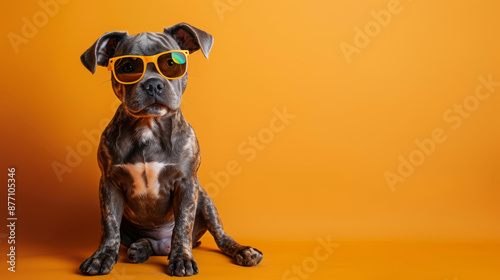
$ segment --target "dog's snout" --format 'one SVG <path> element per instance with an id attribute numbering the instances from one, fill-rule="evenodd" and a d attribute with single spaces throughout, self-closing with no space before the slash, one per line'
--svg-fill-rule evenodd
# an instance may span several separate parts
<path id="1" fill-rule="evenodd" d="M 165 86 L 164 82 L 161 80 L 157 78 L 153 78 L 149 79 L 144 83 L 143 84 L 144 89 L 151 95 L 155 95 L 160 94 Z"/>

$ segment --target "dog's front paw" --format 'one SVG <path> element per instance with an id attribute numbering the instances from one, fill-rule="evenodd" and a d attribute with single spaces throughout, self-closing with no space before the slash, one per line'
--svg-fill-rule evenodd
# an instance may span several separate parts
<path id="1" fill-rule="evenodd" d="M 192 257 L 193 256 L 172 256 L 169 261 L 168 270 L 168 274 L 172 276 L 178 276 L 182 277 L 185 276 L 189 276 L 198 274 L 198 268 L 197 264 Z"/>
<path id="2" fill-rule="evenodd" d="M 234 261 L 239 265 L 244 266 L 256 266 L 263 258 L 263 253 L 258 250 L 254 248 L 250 247 L 246 246 L 248 247 L 243 247 L 237 251 L 233 257 Z"/>
<path id="3" fill-rule="evenodd" d="M 103 275 L 108 274 L 116 263 L 119 258 L 118 250 L 109 248 L 104 249 L 100 249 L 96 251 L 93 255 L 83 262 L 80 266 L 80 271 L 85 275 Z"/>

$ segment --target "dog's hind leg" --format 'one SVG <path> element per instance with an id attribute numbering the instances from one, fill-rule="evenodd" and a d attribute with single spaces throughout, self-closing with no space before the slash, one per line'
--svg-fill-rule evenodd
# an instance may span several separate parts
<path id="1" fill-rule="evenodd" d="M 217 210 L 212 200 L 203 188 L 199 187 L 199 192 L 196 217 L 193 233 L 193 244 L 198 244 L 200 243 L 195 243 L 204 233 L 208 228 L 208 230 L 214 238 L 217 245 L 221 251 L 232 258 L 236 264 L 244 266 L 255 266 L 262 260 L 263 256 L 262 252 L 254 248 L 247 246 L 242 246 L 232 239 L 223 229 L 222 223 Z"/>
<path id="2" fill-rule="evenodd" d="M 142 263 L 146 261 L 152 254 L 153 256 L 153 250 L 151 246 L 151 244 L 149 240 L 145 238 L 143 238 L 136 241 L 130 245 L 127 251 L 127 254 L 131 262 L 136 263 Z"/>
<path id="3" fill-rule="evenodd" d="M 158 227 L 151 229 L 139 229 L 131 223 L 124 217 L 121 224 L 121 243 L 127 248 L 127 254 L 131 262 L 136 263 L 141 263 L 146 261 L 151 255 L 160 256 L 165 256 L 170 254 L 172 230 L 174 226 L 174 222 L 170 222 Z"/>

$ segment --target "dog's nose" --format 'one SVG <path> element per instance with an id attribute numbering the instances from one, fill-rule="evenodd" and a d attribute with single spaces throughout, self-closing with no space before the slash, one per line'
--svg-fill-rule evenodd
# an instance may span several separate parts
<path id="1" fill-rule="evenodd" d="M 144 89 L 151 95 L 153 96 L 159 94 L 163 89 L 165 85 L 164 85 L 163 81 L 157 78 L 152 78 L 148 80 L 143 84 Z"/>

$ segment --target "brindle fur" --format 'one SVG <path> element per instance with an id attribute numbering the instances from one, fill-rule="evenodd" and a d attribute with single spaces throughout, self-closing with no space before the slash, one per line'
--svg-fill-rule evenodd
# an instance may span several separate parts
<path id="1" fill-rule="evenodd" d="M 168 80 L 161 76 L 152 64 L 148 64 L 146 74 L 138 83 L 130 85 L 119 84 L 112 75 L 113 90 L 122 103 L 118 108 L 114 117 L 102 134 L 98 152 L 98 160 L 101 173 L 99 192 L 101 212 L 102 234 L 101 241 L 95 253 L 80 265 L 82 274 L 91 275 L 108 274 L 119 257 L 118 250 L 121 243 L 129 248 L 127 252 L 131 261 L 137 263 L 145 262 L 151 255 L 169 255 L 168 271 L 170 275 L 187 276 L 198 273 L 198 267 L 192 256 L 191 248 L 199 246 L 199 240 L 207 230 L 212 234 L 218 247 L 239 265 L 254 266 L 262 260 L 262 253 L 256 249 L 240 245 L 224 232 L 216 207 L 206 191 L 200 186 L 197 174 L 200 163 L 200 148 L 193 129 L 184 118 L 179 108 L 181 98 L 187 83 L 187 76 L 174 80 Z M 81 56 L 82 63 L 93 73 L 97 65 L 106 66 L 110 57 L 130 54 L 139 55 L 151 55 L 170 50 L 186 49 L 192 52 L 201 49 L 207 58 L 213 42 L 211 35 L 182 22 L 167 29 L 162 33 L 146 33 L 130 36 L 125 32 L 111 32 L 104 35 Z M 147 165 L 158 164 L 158 174 L 152 178 L 146 172 Z M 129 166 L 144 166 L 144 173 L 134 176 Z M 137 194 L 141 177 L 148 192 Z M 159 187 L 156 193 L 151 187 L 157 180 Z M 160 113 L 159 108 L 167 110 L 165 114 Z M 155 89 L 150 86 L 154 81 Z"/>

